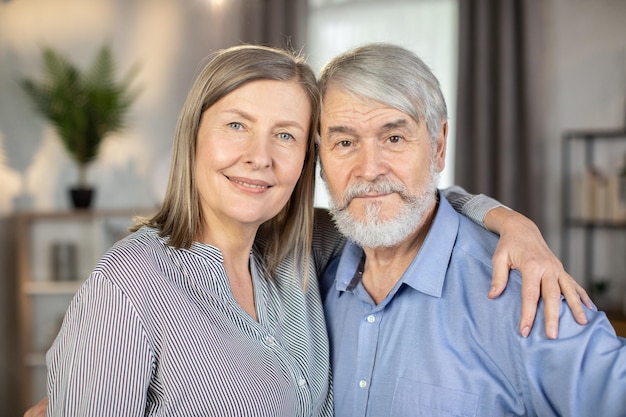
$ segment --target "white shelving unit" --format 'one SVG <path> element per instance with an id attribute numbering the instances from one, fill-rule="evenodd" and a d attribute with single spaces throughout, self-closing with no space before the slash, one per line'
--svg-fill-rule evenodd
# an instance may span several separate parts
<path id="1" fill-rule="evenodd" d="M 89 274 L 100 257 L 118 240 L 128 234 L 128 228 L 132 223 L 133 216 L 149 216 L 153 210 L 149 209 L 120 209 L 118 210 L 81 210 L 54 212 L 23 212 L 16 215 L 16 238 L 18 262 L 18 313 L 20 340 L 20 374 L 21 378 L 20 397 L 22 409 L 26 409 L 44 396 L 46 392 L 46 373 L 45 354 L 57 333 L 66 310 L 73 296 Z M 55 277 L 53 271 L 52 248 L 55 244 L 72 245 L 75 253 L 74 277 Z"/>

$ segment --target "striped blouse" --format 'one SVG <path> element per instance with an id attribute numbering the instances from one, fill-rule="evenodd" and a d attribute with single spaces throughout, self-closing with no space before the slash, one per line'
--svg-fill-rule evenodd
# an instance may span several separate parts
<path id="1" fill-rule="evenodd" d="M 293 263 L 288 261 L 281 266 L 274 280 L 266 279 L 254 251 L 250 262 L 253 279 L 258 322 L 251 318 L 233 298 L 219 249 L 195 242 L 189 250 L 171 248 L 155 229 L 144 227 L 117 244 L 104 256 L 72 301 L 59 334 L 47 355 L 48 375 L 49 416 L 283 416 L 332 416 L 332 404 L 328 344 L 315 269 L 305 291 L 292 271 Z M 325 253 L 316 250 L 316 264 L 325 264 L 332 251 Z"/>
<path id="2" fill-rule="evenodd" d="M 265 417 L 332 416 L 332 386 L 330 376 L 329 349 L 317 279 L 330 259 L 339 253 L 344 241 L 333 226 L 325 210 L 317 210 L 310 277 L 305 289 L 295 277 L 293 259 L 288 259 L 280 265 L 273 280 L 265 277 L 255 250 L 251 253 L 250 261 L 258 320 L 254 320 L 241 308 L 232 295 L 219 248 L 195 242 L 190 249 L 176 249 L 168 246 L 155 229 L 144 227 L 118 243 L 106 253 L 72 300 L 59 334 L 47 354 L 48 378 L 49 416 L 235 416 Z"/>

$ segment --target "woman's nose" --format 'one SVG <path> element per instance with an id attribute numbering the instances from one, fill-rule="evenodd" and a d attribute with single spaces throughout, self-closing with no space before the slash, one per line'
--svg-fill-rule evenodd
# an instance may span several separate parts
<path id="1" fill-rule="evenodd" d="M 272 160 L 271 148 L 270 141 L 266 139 L 258 137 L 255 137 L 248 145 L 245 156 L 245 163 L 255 169 L 267 168 L 267 167 L 271 166 Z"/>

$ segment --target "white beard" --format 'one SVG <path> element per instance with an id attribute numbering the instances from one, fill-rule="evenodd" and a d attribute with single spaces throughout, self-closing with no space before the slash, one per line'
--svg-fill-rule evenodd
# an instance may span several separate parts
<path id="1" fill-rule="evenodd" d="M 356 183 L 349 186 L 346 190 L 340 201 L 332 197 L 329 211 L 340 232 L 351 240 L 362 247 L 370 248 L 395 246 L 409 237 L 422 223 L 427 212 L 435 202 L 440 173 L 436 171 L 434 161 L 430 165 L 431 181 L 414 195 L 408 195 L 405 185 L 384 178 L 368 183 Z M 369 203 L 366 208 L 366 215 L 364 220 L 358 220 L 351 215 L 347 207 L 353 198 L 369 192 L 382 193 L 397 192 L 401 197 L 403 202 L 395 216 L 384 220 L 379 220 L 381 202 Z"/>

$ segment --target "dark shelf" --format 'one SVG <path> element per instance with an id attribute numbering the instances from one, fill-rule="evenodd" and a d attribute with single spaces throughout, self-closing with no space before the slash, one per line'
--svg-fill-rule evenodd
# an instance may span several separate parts
<path id="1" fill-rule="evenodd" d="M 598 129 L 594 130 L 573 130 L 565 132 L 563 136 L 565 140 L 580 139 L 586 140 L 607 139 L 624 139 L 626 136 L 626 130 L 622 129 Z"/>
<path id="2" fill-rule="evenodd" d="M 583 254 L 574 254 L 574 258 L 578 259 L 582 257 L 584 270 L 582 275 L 584 278 L 581 284 L 589 290 L 593 280 L 595 268 L 592 253 L 597 231 L 622 231 L 626 229 L 626 221 L 597 220 L 577 218 L 572 217 L 571 209 L 572 185 L 572 168 L 571 164 L 572 146 L 582 146 L 585 167 L 589 171 L 594 165 L 595 145 L 599 142 L 626 141 L 626 129 L 622 128 L 608 129 L 572 130 L 563 132 L 561 170 L 562 179 L 561 212 L 562 225 L 561 236 L 561 255 L 563 264 L 567 267 L 570 259 L 570 234 L 574 228 L 583 232 L 582 246 Z"/>
<path id="3" fill-rule="evenodd" d="M 564 222 L 564 226 L 571 227 L 586 228 L 609 229 L 609 230 L 616 229 L 626 229 L 626 221 L 619 221 L 601 220 L 597 221 L 593 220 L 577 219 L 566 219 Z"/>

